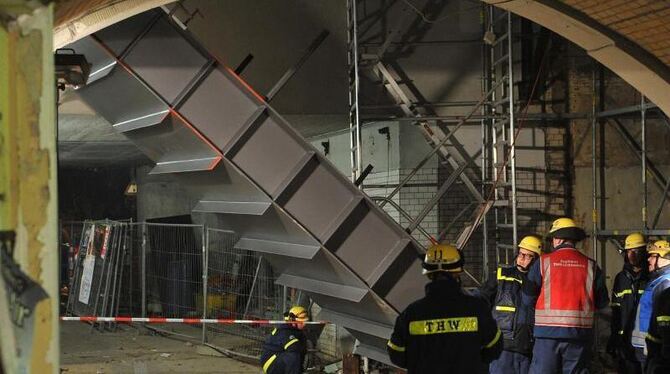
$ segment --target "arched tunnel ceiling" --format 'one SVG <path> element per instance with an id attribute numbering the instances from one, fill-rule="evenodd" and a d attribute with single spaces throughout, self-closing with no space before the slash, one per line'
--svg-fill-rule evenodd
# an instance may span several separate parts
<path id="1" fill-rule="evenodd" d="M 566 0 L 561 2 L 549 0 L 481 0 L 487 3 L 506 9 L 546 27 L 582 47 L 594 58 L 627 81 L 650 99 L 666 113 L 670 113 L 670 28 L 665 19 L 670 15 L 670 1 L 662 0 Z M 65 0 L 57 3 L 55 19 L 55 46 L 60 47 L 109 25 L 144 11 L 171 2 L 168 0 Z"/>
<path id="2" fill-rule="evenodd" d="M 625 80 L 661 108 L 666 114 L 670 113 L 670 29 L 666 19 L 670 13 L 670 1 L 652 0 L 631 1 L 627 0 L 566 0 L 561 2 L 549 0 L 482 0 L 487 3 L 510 11 L 549 29 L 585 49 L 589 55 Z"/>
<path id="3" fill-rule="evenodd" d="M 153 8 L 173 2 L 175 0 L 63 0 L 56 3 L 54 18 L 54 48 L 60 48 L 115 23 Z"/>

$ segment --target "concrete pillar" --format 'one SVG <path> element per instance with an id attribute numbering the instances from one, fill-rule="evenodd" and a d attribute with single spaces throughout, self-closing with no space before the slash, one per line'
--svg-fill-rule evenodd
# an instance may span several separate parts
<path id="1" fill-rule="evenodd" d="M 55 89 L 52 47 L 52 23 L 53 6 L 33 5 L 42 3 L 10 2 L 10 5 L 0 5 L 0 66 L 0 234 L 2 238 L 2 276 L 0 280 L 0 351 L 2 355 L 2 371 L 10 373 L 55 373 L 59 372 L 58 285 L 57 182 L 55 119 Z M 27 285 L 24 289 L 16 287 L 19 278 Z"/>

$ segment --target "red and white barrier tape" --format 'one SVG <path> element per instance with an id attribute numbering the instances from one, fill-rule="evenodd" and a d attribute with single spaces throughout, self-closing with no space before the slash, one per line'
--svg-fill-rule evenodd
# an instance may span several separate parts
<path id="1" fill-rule="evenodd" d="M 323 321 L 308 321 L 302 322 L 278 320 L 249 320 L 227 319 L 214 319 L 192 318 L 175 318 L 153 317 L 142 318 L 140 317 L 108 317 L 86 316 L 61 316 L 60 321 L 105 322 L 136 323 L 136 322 L 147 323 L 172 323 L 195 324 L 238 324 L 261 325 L 277 325 L 294 324 L 317 325 L 329 324 L 331 322 Z"/>

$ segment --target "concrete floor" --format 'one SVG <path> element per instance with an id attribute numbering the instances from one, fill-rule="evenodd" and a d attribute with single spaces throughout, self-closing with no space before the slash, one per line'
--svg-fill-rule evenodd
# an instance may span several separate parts
<path id="1" fill-rule="evenodd" d="M 220 357 L 204 354 L 202 347 L 182 341 L 151 334 L 143 329 L 123 325 L 116 332 L 106 332 L 92 331 L 89 324 L 68 322 L 61 324 L 61 372 L 66 374 L 83 373 L 132 373 L 136 374 L 157 373 L 260 373 L 260 367 L 243 363 L 227 357 Z"/>

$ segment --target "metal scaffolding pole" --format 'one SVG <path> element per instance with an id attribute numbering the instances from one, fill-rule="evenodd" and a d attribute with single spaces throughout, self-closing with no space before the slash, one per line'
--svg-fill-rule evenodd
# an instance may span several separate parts
<path id="1" fill-rule="evenodd" d="M 597 127 L 598 119 L 596 115 L 597 111 L 597 85 L 596 70 L 595 63 L 592 72 L 592 114 L 591 118 L 592 136 L 591 148 L 592 170 L 592 229 L 593 233 L 592 240 L 592 251 L 594 258 L 597 264 L 598 232 L 598 217 L 597 202 L 598 198 L 597 193 L 597 180 L 596 149 L 597 143 L 596 139 L 597 133 Z"/>
<path id="2" fill-rule="evenodd" d="M 489 120 L 485 117 L 492 115 L 490 105 L 482 106 L 481 111 L 482 118 L 481 123 L 481 147 L 482 151 L 481 156 L 481 192 L 482 196 L 486 196 L 486 184 L 483 182 L 487 180 L 488 172 L 487 165 L 489 161 L 490 153 L 488 147 L 488 132 Z M 488 226 L 486 212 L 483 216 L 481 225 L 482 231 L 482 281 L 486 282 L 489 276 L 488 232 Z M 491 73 L 489 63 L 490 55 L 490 51 L 486 44 L 482 44 L 482 75 L 484 79 L 482 81 L 482 93 L 488 92 L 492 82 Z M 483 36 L 488 31 L 487 28 L 491 15 L 491 8 L 484 5 L 482 11 L 484 12 L 486 21 L 482 25 L 482 32 Z"/>
<path id="3" fill-rule="evenodd" d="M 352 182 L 357 180 L 361 172 L 362 157 L 361 148 L 362 143 L 359 108 L 359 65 L 357 17 L 356 0 L 347 0 L 347 25 L 348 47 L 349 81 L 349 108 L 350 124 L 349 128 L 350 146 L 351 178 Z"/>
<path id="4" fill-rule="evenodd" d="M 512 234 L 514 247 L 518 243 L 517 220 L 517 207 L 516 178 L 515 137 L 515 110 L 514 89 L 515 83 L 513 77 L 513 40 L 512 13 L 508 11 L 507 20 L 507 35 L 508 73 L 507 73 L 509 116 L 509 150 L 511 185 L 510 198 L 512 213 Z"/>
<path id="5" fill-rule="evenodd" d="M 202 284 L 203 304 L 203 319 L 207 319 L 208 301 L 208 276 L 209 244 L 209 233 L 206 226 L 201 226 L 202 234 L 201 232 L 202 250 L 202 278 L 203 286 Z M 202 324 L 202 344 L 207 343 L 207 328 L 206 324 Z"/>
<path id="6" fill-rule="evenodd" d="M 642 220 L 643 226 L 646 230 L 648 228 L 647 217 L 648 193 L 647 195 L 647 159 L 646 136 L 646 109 L 645 107 L 646 103 L 645 96 L 641 94 L 640 116 L 641 114 L 641 159 L 642 165 L 641 169 L 642 181 L 642 192 L 643 196 L 642 201 Z"/>

